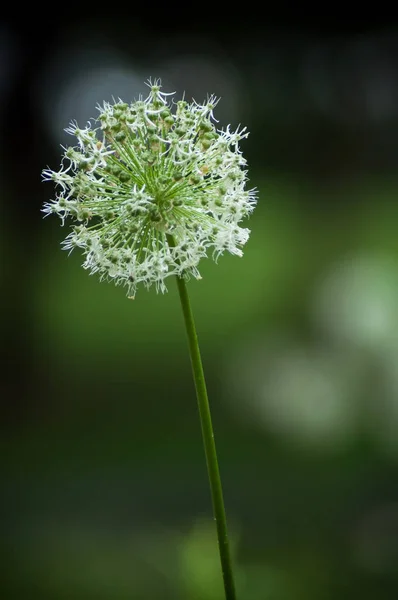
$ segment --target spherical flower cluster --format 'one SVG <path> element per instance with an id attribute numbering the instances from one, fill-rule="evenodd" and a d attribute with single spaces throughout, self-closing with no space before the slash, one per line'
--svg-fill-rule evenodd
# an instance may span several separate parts
<path id="1" fill-rule="evenodd" d="M 241 256 L 250 231 L 239 226 L 240 221 L 251 213 L 256 203 L 256 191 L 245 189 L 247 179 L 246 162 L 239 149 L 239 141 L 248 135 L 246 128 L 217 130 L 213 113 L 217 100 L 212 96 L 202 105 L 195 102 L 189 103 L 184 100 L 170 102 L 167 97 L 172 95 L 161 91 L 160 81 L 148 82 L 150 89 L 148 97 L 128 104 L 121 101 L 101 105 L 95 129 L 89 122 L 83 130 L 74 122 L 65 130 L 77 138 L 77 146 L 65 148 L 59 171 L 43 170 L 43 180 L 54 182 L 58 189 L 55 198 L 43 206 L 44 214 L 58 214 L 63 224 L 68 217 L 77 222 L 62 244 L 66 250 L 80 248 L 85 256 L 84 267 L 92 273 L 98 273 L 101 279 L 109 279 L 128 287 L 128 295 L 133 296 L 140 282 L 148 288 L 154 283 L 158 291 L 166 291 L 165 279 L 171 275 L 200 278 L 198 264 L 211 248 L 215 259 L 225 251 Z"/>

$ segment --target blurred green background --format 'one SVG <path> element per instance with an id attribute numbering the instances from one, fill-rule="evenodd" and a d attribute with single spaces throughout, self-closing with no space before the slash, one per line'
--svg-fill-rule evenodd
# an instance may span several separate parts
<path id="1" fill-rule="evenodd" d="M 149 14 L 65 19 L 52 24 L 3 19 L 0 23 L 0 179 L 2 218 L 0 225 L 3 343 L 1 453 L 1 598 L 128 600 L 221 600 L 223 596 L 201 436 L 182 319 L 175 289 L 163 297 L 141 289 L 134 301 L 126 300 L 125 290 L 87 276 L 77 254 L 68 258 L 58 245 L 67 233 L 54 217 L 43 221 L 39 209 L 53 194 L 53 187 L 40 181 L 42 167 L 58 168 L 62 144 L 70 143 L 63 130 L 73 118 L 81 124 L 96 114 L 95 105 L 114 96 L 129 101 L 144 92 L 147 77 L 162 77 L 164 88 L 202 101 L 209 92 L 221 96 L 217 114 L 221 125 L 247 125 L 252 134 L 243 145 L 252 185 L 259 189 L 259 205 L 249 223 L 252 233 L 243 258 L 227 257 L 202 262 L 202 281 L 189 283 L 208 383 L 241 600 L 394 600 L 398 595 L 398 27 L 381 23 L 355 28 L 267 20 L 222 18 L 172 19 Z"/>

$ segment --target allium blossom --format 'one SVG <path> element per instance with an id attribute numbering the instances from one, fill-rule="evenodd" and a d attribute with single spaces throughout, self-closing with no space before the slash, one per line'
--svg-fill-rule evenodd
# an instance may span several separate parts
<path id="1" fill-rule="evenodd" d="M 138 283 L 148 288 L 154 283 L 157 291 L 166 292 L 165 279 L 171 275 L 200 278 L 198 264 L 211 248 L 215 260 L 225 251 L 240 256 L 251 231 L 239 226 L 240 221 L 250 215 L 256 204 L 256 191 L 245 189 L 247 180 L 246 162 L 239 148 L 239 141 L 248 136 L 246 129 L 217 129 L 213 112 L 218 100 L 212 95 L 203 103 L 167 100 L 170 95 L 161 91 L 160 81 L 148 82 L 150 90 L 148 97 L 128 104 L 120 100 L 112 104 L 106 102 L 98 107 L 99 116 L 92 127 L 90 121 L 83 130 L 73 121 L 65 131 L 77 138 L 77 146 L 65 148 L 59 171 L 43 170 L 43 180 L 54 182 L 58 189 L 54 199 L 43 206 L 44 215 L 58 213 L 63 225 L 68 217 L 77 222 L 63 243 L 63 248 L 70 251 L 79 247 L 85 256 L 83 267 L 105 279 L 128 286 L 128 296 L 134 296 Z"/>

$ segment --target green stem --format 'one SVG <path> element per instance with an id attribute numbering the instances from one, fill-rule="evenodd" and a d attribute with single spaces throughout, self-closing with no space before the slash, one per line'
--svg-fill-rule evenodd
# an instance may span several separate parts
<path id="1" fill-rule="evenodd" d="M 210 409 L 201 357 L 193 315 L 185 282 L 183 278 L 177 276 L 177 283 L 185 324 L 188 339 L 191 362 L 197 397 L 209 479 L 213 505 L 213 510 L 217 528 L 218 541 L 223 577 L 226 600 L 236 600 L 232 563 L 228 539 L 226 518 L 221 481 L 215 443 Z"/>

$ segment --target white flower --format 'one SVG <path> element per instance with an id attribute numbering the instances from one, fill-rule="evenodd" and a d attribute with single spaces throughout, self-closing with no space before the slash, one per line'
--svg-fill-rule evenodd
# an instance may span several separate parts
<path id="1" fill-rule="evenodd" d="M 68 218 L 78 222 L 62 244 L 65 249 L 81 248 L 85 256 L 84 267 L 92 273 L 98 273 L 101 279 L 109 279 L 128 287 L 128 295 L 134 295 L 137 285 L 141 283 L 148 288 L 154 283 L 158 291 L 166 291 L 165 279 L 171 275 L 200 278 L 198 263 L 212 248 L 215 260 L 225 251 L 241 256 L 250 231 L 239 226 L 240 221 L 250 215 L 256 204 L 256 191 L 245 189 L 247 179 L 246 162 L 239 149 L 239 141 L 248 135 L 246 129 L 222 130 L 215 128 L 213 111 L 218 101 L 212 95 L 204 104 L 168 101 L 168 94 L 161 91 L 160 81 L 155 80 L 153 84 L 149 81 L 150 92 L 148 97 L 128 104 L 121 101 L 99 107 L 98 127 L 93 129 L 90 123 L 83 130 L 74 122 L 65 130 L 77 138 L 77 146 L 64 149 L 60 171 L 43 170 L 43 180 L 54 182 L 59 190 L 54 199 L 43 206 L 45 215 L 57 213 L 63 222 Z"/>

